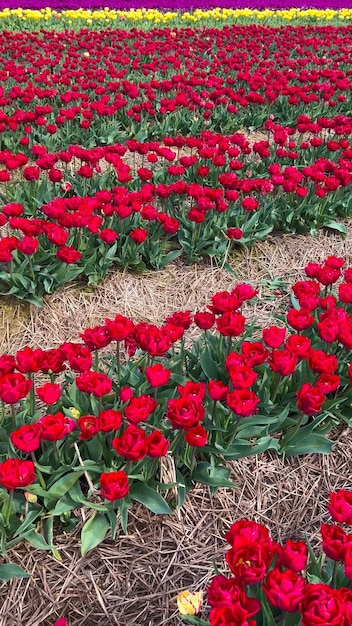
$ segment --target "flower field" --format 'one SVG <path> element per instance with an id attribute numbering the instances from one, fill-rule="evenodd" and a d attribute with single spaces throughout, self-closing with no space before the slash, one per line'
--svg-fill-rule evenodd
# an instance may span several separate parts
<path id="1" fill-rule="evenodd" d="M 91 285 L 99 282 L 113 264 L 132 269 L 160 268 L 182 254 L 189 263 L 210 257 L 223 264 L 234 246 L 246 246 L 276 230 L 287 232 L 313 232 L 323 226 L 344 232 L 344 226 L 336 220 L 351 215 L 350 193 L 352 157 L 350 145 L 351 121 L 349 110 L 350 71 L 346 52 L 352 40 L 348 29 L 332 27 L 312 28 L 306 46 L 307 32 L 302 26 L 284 31 L 255 26 L 234 26 L 222 30 L 208 29 L 200 35 L 197 30 L 108 31 L 60 34 L 52 30 L 44 39 L 41 34 L 2 32 L 3 46 L 0 127 L 1 196 L 0 283 L 2 292 L 40 305 L 41 297 L 82 274 Z M 257 140 L 251 141 L 245 129 L 262 129 Z M 238 38 L 245 42 L 242 51 L 236 51 Z"/>
<path id="2" fill-rule="evenodd" d="M 330 9 L 318 1 L 313 8 L 274 5 L 194 6 L 183 12 L 166 4 L 67 7 L 59 3 L 47 8 L 29 4 L 0 6 L 0 286 L 3 335 L 0 339 L 0 457 L 1 625 L 85 626 L 107 624 L 159 626 L 184 622 L 204 626 L 348 626 L 352 620 L 351 515 L 351 485 L 348 467 L 352 400 L 352 275 L 350 237 L 352 202 L 351 28 L 349 3 Z M 226 553 L 227 571 L 222 566 L 224 535 L 231 547 Z"/>

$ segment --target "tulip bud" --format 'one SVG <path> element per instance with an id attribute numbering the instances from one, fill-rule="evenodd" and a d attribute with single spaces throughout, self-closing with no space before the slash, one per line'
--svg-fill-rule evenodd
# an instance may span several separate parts
<path id="1" fill-rule="evenodd" d="M 77 420 L 80 418 L 80 412 L 74 407 L 69 407 L 69 410 L 73 418 Z"/>
<path id="2" fill-rule="evenodd" d="M 37 501 L 37 497 L 36 495 L 31 493 L 27 491 L 25 491 L 24 494 L 26 500 L 30 503 L 36 503 Z"/>

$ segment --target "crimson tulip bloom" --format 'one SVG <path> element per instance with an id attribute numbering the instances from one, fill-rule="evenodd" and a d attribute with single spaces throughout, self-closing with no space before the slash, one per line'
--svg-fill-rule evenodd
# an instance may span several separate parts
<path id="1" fill-rule="evenodd" d="M 162 457 L 166 455 L 170 446 L 170 441 L 166 439 L 162 433 L 158 430 L 154 430 L 146 439 L 147 451 L 147 455 L 153 458 L 158 458 Z"/>
<path id="2" fill-rule="evenodd" d="M 188 396 L 177 399 L 169 399 L 167 405 L 168 407 L 166 416 L 173 428 L 177 429 L 186 430 L 198 426 L 203 419 L 206 411 L 202 405 Z"/>
<path id="3" fill-rule="evenodd" d="M 137 228 L 130 232 L 130 237 L 136 244 L 140 244 L 144 242 L 147 239 L 148 233 L 147 229 Z"/>
<path id="4" fill-rule="evenodd" d="M 267 542 L 255 543 L 248 543 L 244 541 L 229 550 L 226 554 L 226 561 L 232 573 L 237 580 L 243 584 L 248 585 L 254 584 L 264 579 L 265 577 L 273 556 L 271 540 Z"/>
<path id="5" fill-rule="evenodd" d="M 262 336 L 263 340 L 268 347 L 273 348 L 277 348 L 281 346 L 285 340 L 286 330 L 285 328 L 280 328 L 276 326 L 271 326 L 262 330 Z"/>
<path id="6" fill-rule="evenodd" d="M 199 312 L 194 315 L 194 321 L 198 328 L 205 330 L 212 328 L 215 322 L 215 315 L 209 312 Z"/>
<path id="7" fill-rule="evenodd" d="M 43 402 L 49 405 L 54 404 L 60 398 L 61 394 L 61 386 L 58 384 L 50 383 L 46 383 L 41 387 L 36 387 L 35 392 L 39 399 Z"/>
<path id="8" fill-rule="evenodd" d="M 289 325 L 293 328 L 298 331 L 306 330 L 313 324 L 315 320 L 311 313 L 310 309 L 300 309 L 298 310 L 294 309 L 290 309 L 286 315 Z"/>
<path id="9" fill-rule="evenodd" d="M 248 617 L 251 617 L 257 613 L 260 609 L 260 605 L 259 601 L 246 595 L 244 587 L 233 577 L 231 579 L 221 575 L 217 575 L 212 580 L 207 590 L 207 596 L 208 602 L 211 607 L 230 607 L 238 602 L 246 611 Z"/>
<path id="10" fill-rule="evenodd" d="M 10 433 L 10 437 L 11 441 L 15 447 L 21 451 L 26 453 L 30 453 L 36 450 L 40 447 L 41 439 L 41 427 L 39 422 L 32 424 L 25 424 L 17 429 L 17 430 Z"/>
<path id="11" fill-rule="evenodd" d="M 112 389 L 112 381 L 109 377 L 104 374 L 91 371 L 86 371 L 80 376 L 75 379 L 76 384 L 79 390 L 86 393 L 91 393 L 98 398 L 110 393 Z"/>
<path id="12" fill-rule="evenodd" d="M 150 414 L 153 413 L 158 405 L 159 404 L 155 401 L 149 395 L 143 394 L 141 396 L 132 398 L 129 403 L 124 409 L 125 415 L 128 421 L 132 424 L 136 424 L 142 421 L 147 420 Z"/>
<path id="13" fill-rule="evenodd" d="M 66 263 L 67 264 L 73 264 L 77 263 L 80 259 L 82 255 L 79 251 L 72 247 L 66 246 L 64 246 L 58 250 L 56 254 L 57 258 Z"/>
<path id="14" fill-rule="evenodd" d="M 341 489 L 340 491 L 330 493 L 330 502 L 328 505 L 328 509 L 331 516 L 334 521 L 340 523 L 345 523 L 352 526 L 352 492 Z"/>
<path id="15" fill-rule="evenodd" d="M 326 397 L 321 391 L 319 387 L 315 387 L 308 383 L 304 383 L 301 389 L 296 392 L 297 401 L 297 405 L 300 411 L 301 411 L 307 415 L 314 415 L 319 413 L 322 409 L 322 407 L 326 399 Z"/>
<path id="16" fill-rule="evenodd" d="M 256 412 L 256 408 L 260 401 L 260 400 L 253 391 L 249 391 L 248 389 L 241 389 L 227 394 L 226 401 L 229 408 L 236 414 L 243 417 L 248 417 L 252 415 Z"/>
<path id="17" fill-rule="evenodd" d="M 188 445 L 195 447 L 202 447 L 206 445 L 208 436 L 207 432 L 203 426 L 200 425 L 189 429 L 184 435 L 185 440 Z"/>
<path id="18" fill-rule="evenodd" d="M 0 484 L 7 489 L 12 490 L 19 488 L 25 487 L 31 484 L 36 480 L 34 463 L 32 461 L 28 460 L 21 461 L 20 459 L 8 459 L 0 464 Z"/>
<path id="19" fill-rule="evenodd" d="M 251 368 L 246 365 L 239 365 L 228 370 L 230 380 L 234 389 L 237 390 L 242 389 L 246 389 L 252 386 L 255 382 L 257 378 L 258 374 Z"/>
<path id="20" fill-rule="evenodd" d="M 304 590 L 306 583 L 305 579 L 297 575 L 296 573 L 289 569 L 282 571 L 276 567 L 269 571 L 266 577 L 266 581 L 263 585 L 264 592 L 270 603 L 273 606 L 287 612 L 296 612 L 303 597 Z"/>
<path id="21" fill-rule="evenodd" d="M 343 599 L 338 590 L 330 588 L 327 584 L 307 584 L 305 588 L 303 598 L 300 605 L 300 610 L 302 617 L 302 626 L 343 626 L 345 622 L 343 607 Z"/>
<path id="22" fill-rule="evenodd" d="M 244 357 L 244 362 L 246 366 L 252 367 L 263 364 L 265 361 L 269 353 L 265 348 L 260 342 L 243 341 L 241 345 L 241 351 Z"/>
<path id="23" fill-rule="evenodd" d="M 220 334 L 224 336 L 235 337 L 242 334 L 244 330 L 245 324 L 245 317 L 239 313 L 235 311 L 230 311 L 223 313 L 220 317 L 216 319 L 216 323 L 217 329 Z"/>
<path id="24" fill-rule="evenodd" d="M 201 382 L 202 383 L 196 383 L 192 381 L 188 381 L 183 385 L 177 385 L 177 391 L 181 397 L 188 397 L 200 403 L 204 400 L 206 391 L 206 387 L 205 383 Z"/>
<path id="25" fill-rule="evenodd" d="M 156 388 L 165 385 L 169 380 L 171 375 L 171 371 L 165 368 L 160 363 L 154 364 L 156 365 L 146 367 L 146 377 L 148 381 L 151 386 Z"/>
<path id="26" fill-rule="evenodd" d="M 137 461 L 143 459 L 147 453 L 147 440 L 145 431 L 131 423 L 125 430 L 120 437 L 113 438 L 112 445 L 114 449 L 121 457 L 129 459 L 131 461 Z"/>
<path id="27" fill-rule="evenodd" d="M 99 422 L 98 418 L 92 415 L 87 415 L 79 417 L 78 422 L 78 427 L 81 431 L 79 437 L 82 440 L 89 440 L 97 434 L 99 430 Z"/>
<path id="28" fill-rule="evenodd" d="M 68 434 L 67 429 L 67 425 L 65 417 L 62 412 L 58 412 L 53 415 L 49 414 L 44 416 L 37 421 L 39 425 L 41 430 L 41 436 L 43 440 L 50 441 L 57 441 L 62 439 Z"/>
<path id="29" fill-rule="evenodd" d="M 32 381 L 26 379 L 22 374 L 18 373 L 13 373 L 0 377 L 0 399 L 4 402 L 8 404 L 14 404 L 27 396 L 33 385 Z"/>
<path id="30" fill-rule="evenodd" d="M 284 376 L 289 376 L 295 372 L 298 361 L 298 357 L 287 349 L 274 349 L 268 359 L 269 366 L 273 371 L 278 373 Z"/>
<path id="31" fill-rule="evenodd" d="M 121 427 L 123 417 L 121 412 L 112 409 L 108 409 L 99 413 L 98 422 L 98 430 L 101 432 L 108 432 L 117 430 Z"/>
<path id="32" fill-rule="evenodd" d="M 214 402 L 217 401 L 221 401 L 225 400 L 229 390 L 228 386 L 226 385 L 221 381 L 210 380 L 208 383 L 208 393 L 210 397 Z"/>
<path id="33" fill-rule="evenodd" d="M 123 499 L 127 495 L 129 491 L 128 477 L 124 471 L 116 471 L 118 472 L 102 473 L 100 477 L 101 492 L 101 496 L 106 499 L 112 501 Z"/>
<path id="34" fill-rule="evenodd" d="M 336 561 L 342 561 L 344 557 L 346 545 L 348 541 L 348 537 L 342 527 L 332 524 L 322 524 L 320 530 L 322 538 L 322 547 L 325 554 L 330 558 Z"/>
<path id="35" fill-rule="evenodd" d="M 243 541 L 250 543 L 260 543 L 262 542 L 267 543 L 270 539 L 269 531 L 267 527 L 251 520 L 241 519 L 231 525 L 230 529 L 226 532 L 225 537 L 226 541 L 234 548 L 238 545 L 242 545 Z"/>
<path id="36" fill-rule="evenodd" d="M 282 548 L 279 553 L 279 558 L 280 564 L 289 569 L 295 572 L 299 572 L 303 570 L 307 566 L 308 552 L 308 548 L 306 543 L 302 541 L 296 542 L 289 539 Z"/>

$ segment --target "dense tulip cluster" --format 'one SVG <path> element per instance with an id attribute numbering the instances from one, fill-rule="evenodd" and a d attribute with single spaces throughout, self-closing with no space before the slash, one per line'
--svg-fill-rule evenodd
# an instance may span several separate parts
<path id="1" fill-rule="evenodd" d="M 97 13 L 97 33 L 84 28 L 79 31 L 0 32 L 0 291 L 40 305 L 41 297 L 82 274 L 91 285 L 99 282 L 113 263 L 129 268 L 160 268 L 184 253 L 189 263 L 209 256 L 225 265 L 232 245 L 248 245 L 275 230 L 315 233 L 322 225 L 344 233 L 346 227 L 335 220 L 351 215 L 352 150 L 349 99 L 352 84 L 348 53 L 352 40 L 349 28 L 332 26 L 275 28 L 258 25 L 198 29 L 161 27 L 144 30 L 101 28 L 98 21 L 114 19 L 108 8 Z M 205 311 L 177 311 L 159 326 L 131 320 L 120 314 L 93 328 L 86 328 L 78 340 L 45 350 L 28 347 L 0 357 L 0 488 L 2 545 L 6 548 L 23 538 L 56 554 L 51 527 L 55 517 L 69 530 L 78 519 L 72 512 L 83 505 L 94 511 L 82 528 L 82 555 L 97 545 L 109 531 L 116 536 L 117 516 L 126 531 L 128 510 L 136 500 L 154 512 L 166 514 L 181 506 L 189 489 L 199 481 L 214 490 L 220 486 L 233 487 L 225 461 L 271 450 L 284 455 L 331 451 L 333 443 L 325 437 L 338 422 L 351 423 L 352 271 L 341 258 L 330 256 L 322 264 L 308 263 L 305 280 L 295 282 L 286 314 L 264 329 L 247 323 L 248 308 L 258 292 L 249 284 L 238 284 L 230 291 L 215 293 Z M 229 531 L 228 564 L 234 577 L 229 583 L 218 578 L 209 596 L 212 626 L 254 624 L 260 607 L 245 586 L 261 583 L 269 603 L 279 611 L 302 611 L 302 626 L 320 626 L 320 606 L 336 607 L 336 626 L 346 626 L 351 614 L 339 611 L 343 591 L 311 588 L 302 575 L 307 554 L 301 544 L 288 544 L 281 550 L 262 526 L 240 523 Z M 324 549 L 329 558 L 344 560 L 346 576 L 350 575 L 349 535 L 340 527 L 322 529 Z M 352 523 L 350 496 L 340 492 L 332 496 L 330 510 L 338 523 Z M 93 19 L 93 12 L 66 12 L 63 19 Z M 208 19 L 223 20 L 234 15 L 214 10 Z M 61 15 L 47 9 L 43 18 L 61 20 Z M 261 129 L 259 136 L 241 132 L 240 128 Z M 191 22 L 202 18 L 197 12 L 183 16 Z M 193 342 L 187 334 L 190 327 L 199 329 Z M 165 466 L 173 478 L 165 483 Z M 17 10 L 18 20 L 27 19 L 23 11 Z M 294 20 L 294 11 L 280 17 Z M 44 536 L 37 531 L 40 518 Z"/>
<path id="2" fill-rule="evenodd" d="M 148 32 L 105 29 L 96 33 L 85 29 L 76 34 L 70 31 L 37 33 L 2 33 L 0 37 L 2 67 L 0 76 L 2 81 L 1 105 L 3 110 L 0 120 L 3 140 L 8 136 L 11 141 L 7 147 L 22 138 L 40 143 L 39 138 L 57 149 L 64 149 L 68 137 L 83 145 L 112 143 L 123 129 L 132 139 L 139 130 L 145 131 L 150 139 L 163 137 L 171 128 L 175 132 L 200 127 L 195 118 L 208 121 L 211 130 L 229 132 L 245 126 L 260 127 L 271 113 L 281 122 L 293 119 L 304 112 L 319 118 L 332 110 L 340 114 L 349 114 L 348 97 L 350 79 L 348 53 L 351 37 L 348 29 L 329 26 L 319 27 L 276 29 L 254 25 L 249 27 L 233 26 L 220 29 L 154 29 Z"/>
<path id="3" fill-rule="evenodd" d="M 0 241 L 0 265 L 4 266 L 0 277 L 4 291 L 39 304 L 41 295 L 82 274 L 92 283 L 99 281 L 112 263 L 133 267 L 161 267 L 184 251 L 191 262 L 208 255 L 222 260 L 228 247 L 237 242 L 245 245 L 264 237 L 274 228 L 295 231 L 313 230 L 322 225 L 344 230 L 333 218 L 349 215 L 348 195 L 352 177 L 352 151 L 350 147 L 352 119 L 346 116 L 320 117 L 314 122 L 308 115 L 299 115 L 294 127 L 280 125 L 269 119 L 265 125 L 267 139 L 250 143 L 243 133 L 224 135 L 204 130 L 199 137 L 165 136 L 162 142 L 129 140 L 124 143 L 88 149 L 73 144 L 57 152 L 49 152 L 45 146 L 37 144 L 18 153 L 7 150 L 0 151 L 0 178 L 10 201 L 0 209 L 0 224 L 7 229 Z M 19 188 L 16 181 L 20 175 L 26 182 Z M 33 196 L 39 205 L 33 207 Z"/>
<path id="4" fill-rule="evenodd" d="M 210 606 L 209 623 L 192 616 L 189 620 L 192 624 L 206 626 L 261 626 L 265 615 L 265 624 L 285 623 L 286 618 L 292 626 L 348 626 L 352 619 L 352 534 L 347 534 L 340 524 L 352 525 L 351 513 L 352 493 L 344 490 L 330 493 L 329 511 L 336 524 L 321 524 L 322 549 L 326 560 L 322 567 L 322 555 L 317 559 L 306 542 L 288 540 L 282 545 L 273 540 L 267 527 L 249 520 L 241 520 L 234 523 L 224 537 L 231 546 L 226 555 L 226 561 L 231 573 L 231 577 L 218 574 L 212 580 L 207 590 L 207 599 Z M 188 621 L 187 615 L 194 615 L 200 612 L 201 606 L 183 602 L 180 594 L 179 605 L 184 621 Z"/>
<path id="5" fill-rule="evenodd" d="M 121 509 L 122 524 L 132 500 L 143 502 L 155 512 L 171 511 L 158 491 L 169 487 L 161 482 L 161 466 L 165 457 L 174 464 L 179 492 L 176 506 L 182 504 L 186 489 L 196 481 L 213 486 L 231 486 L 228 469 L 222 465 L 223 459 L 243 457 L 270 449 L 286 455 L 330 451 L 333 443 L 325 437 L 334 424 L 351 421 L 352 284 L 352 271 L 340 257 L 330 256 L 323 264 L 309 263 L 306 268 L 307 279 L 296 282 L 292 288 L 292 306 L 279 324 L 260 329 L 246 323 L 246 309 L 258 292 L 249 284 L 237 284 L 232 291 L 215 293 L 205 311 L 176 311 L 160 327 L 144 322 L 136 323 L 120 314 L 99 326 L 86 329 L 81 335 L 81 342 L 68 342 L 49 350 L 23 348 L 14 355 L 5 354 L 0 357 L 0 397 L 2 407 L 2 461 L 0 465 L 0 484 L 3 488 L 5 531 L 9 531 L 14 513 L 11 503 L 17 497 L 19 507 L 25 496 L 21 490 L 42 502 L 44 509 L 66 521 L 73 509 L 83 503 L 96 510 L 97 523 L 106 533 L 113 509 Z M 199 337 L 190 348 L 184 348 L 187 331 L 193 325 L 199 328 Z M 338 499 L 331 504 L 335 512 L 347 509 Z M 96 490 L 105 504 L 97 504 L 92 497 Z"/>
<path id="6" fill-rule="evenodd" d="M 352 124 L 348 102 L 351 80 L 347 54 L 352 36 L 345 27 L 292 27 L 285 30 L 254 25 L 204 29 L 153 29 L 149 31 L 100 29 L 96 34 L 84 28 L 80 33 L 47 31 L 0 34 L 0 141 L 1 229 L 0 248 L 0 290 L 40 305 L 42 296 L 83 274 L 91 284 L 99 282 L 113 263 L 132 268 L 160 268 L 184 252 L 189 263 L 208 256 L 224 263 L 233 244 L 248 245 L 267 236 L 273 229 L 294 232 L 314 231 L 323 225 L 344 232 L 344 226 L 335 220 L 350 215 L 349 190 L 351 184 L 352 154 L 350 143 Z M 260 137 L 255 140 L 237 129 L 245 127 L 262 128 Z"/>

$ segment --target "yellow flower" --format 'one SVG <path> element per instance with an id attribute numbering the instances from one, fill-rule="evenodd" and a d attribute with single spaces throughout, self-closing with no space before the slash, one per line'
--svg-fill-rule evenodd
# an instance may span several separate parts
<path id="1" fill-rule="evenodd" d="M 73 418 L 78 420 L 80 416 L 80 412 L 74 407 L 69 407 L 69 411 L 70 411 Z"/>
<path id="2" fill-rule="evenodd" d="M 200 612 L 203 604 L 203 591 L 192 593 L 187 590 L 178 594 L 177 599 L 177 603 L 178 609 L 181 615 L 195 615 Z"/>
<path id="3" fill-rule="evenodd" d="M 30 503 L 36 503 L 37 501 L 37 497 L 36 495 L 31 493 L 27 491 L 25 491 L 24 494 L 26 500 Z"/>

